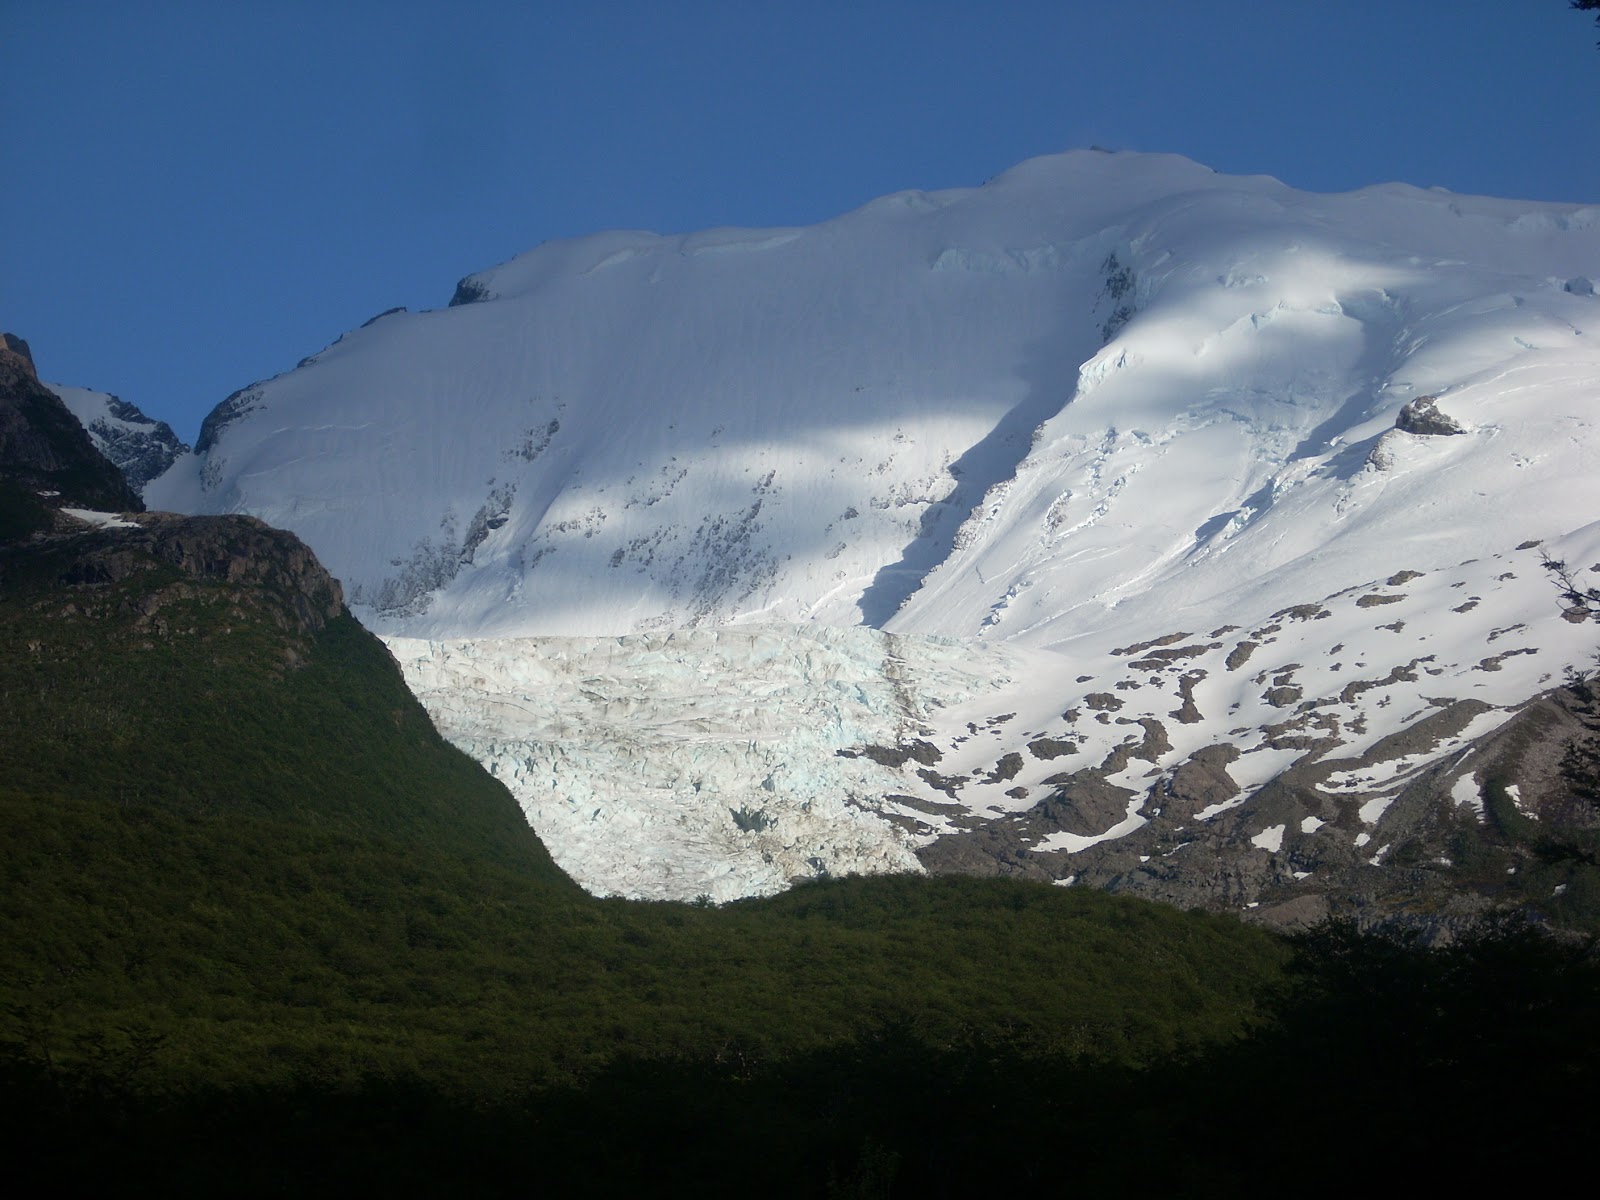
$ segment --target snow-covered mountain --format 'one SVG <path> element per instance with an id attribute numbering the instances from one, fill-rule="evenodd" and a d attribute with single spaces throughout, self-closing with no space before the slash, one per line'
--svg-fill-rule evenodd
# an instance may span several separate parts
<path id="1" fill-rule="evenodd" d="M 60 398 L 88 432 L 95 447 L 118 467 L 134 491 L 142 493 L 149 481 L 168 471 L 176 460 L 190 451 L 190 447 L 181 441 L 167 423 L 150 418 L 137 407 L 114 395 L 57 384 L 47 384 L 48 388 Z"/>
<path id="2" fill-rule="evenodd" d="M 1391 184 L 1333 197 L 1299 192 L 1267 177 L 1224 177 L 1180 157 L 1087 151 L 1031 160 L 978 189 L 898 193 L 811 229 L 609 234 L 549 244 L 462 282 L 448 310 L 385 314 L 285 374 L 232 395 L 208 418 L 197 447 L 145 490 L 152 507 L 252 513 L 298 532 L 344 582 L 358 614 L 392 644 L 445 729 L 513 782 L 559 860 L 598 889 L 655 895 L 767 891 L 803 871 L 892 867 L 1000 821 L 1024 824 L 1031 867 L 1067 879 L 1083 854 L 1146 829 L 1205 765 L 1212 802 L 1190 804 L 1185 820 L 1238 825 L 1267 785 L 1295 763 L 1368 758 L 1317 783 L 1329 807 L 1229 835 L 1296 883 L 1298 842 L 1335 837 L 1382 860 L 1382 818 L 1405 781 L 1497 723 L 1589 652 L 1592 631 L 1563 621 L 1538 560 L 1543 546 L 1581 567 L 1599 557 L 1600 208 L 1476 198 Z M 1370 754 L 1439 712 L 1451 730 L 1379 768 Z"/>

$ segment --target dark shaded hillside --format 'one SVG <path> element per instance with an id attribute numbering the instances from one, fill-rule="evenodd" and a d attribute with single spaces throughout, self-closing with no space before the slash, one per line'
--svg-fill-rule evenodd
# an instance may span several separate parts
<path id="1" fill-rule="evenodd" d="M 91 529 L 34 540 L 0 550 L 0 635 L 12 649 L 0 670 L 0 808 L 6 820 L 0 924 L 21 1034 L 51 1058 L 115 1018 L 179 1026 L 211 1047 L 240 1039 L 204 1021 L 262 1014 L 273 1006 L 336 1008 L 340 998 L 442 970 L 439 960 L 419 964 L 414 947 L 432 945 L 438 909 L 540 893 L 576 897 L 498 785 L 438 737 L 382 647 L 341 611 L 338 588 L 297 540 L 248 518 L 188 519 L 145 514 L 136 529 Z"/>

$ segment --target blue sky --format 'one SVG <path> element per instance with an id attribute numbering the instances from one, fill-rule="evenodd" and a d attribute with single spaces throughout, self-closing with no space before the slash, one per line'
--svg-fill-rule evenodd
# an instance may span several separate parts
<path id="1" fill-rule="evenodd" d="M 623 226 L 671 233 L 719 225 L 811 224 L 893 190 L 975 185 L 1027 157 L 1085 145 L 1179 152 L 1228 173 L 1269 173 L 1296 187 L 1332 192 L 1390 180 L 1531 199 L 1600 203 L 1600 53 L 1592 20 L 1558 0 L 1192 0 L 901 2 L 428 3 L 0 0 L 0 105 L 9 178 L 0 199 L 0 326 L 29 338 L 46 379 L 116 392 L 193 439 L 203 414 L 233 389 L 283 370 L 386 307 L 442 307 L 458 278 L 555 238 Z"/>

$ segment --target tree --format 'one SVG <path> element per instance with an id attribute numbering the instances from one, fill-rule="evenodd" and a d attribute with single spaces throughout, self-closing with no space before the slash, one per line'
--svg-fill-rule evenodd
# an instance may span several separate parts
<path id="1" fill-rule="evenodd" d="M 1595 11 L 1600 14 L 1600 0 L 1570 0 L 1570 5 L 1572 9 L 1583 11 Z M 1596 20 L 1597 26 L 1600 26 L 1600 15 L 1597 15 Z M 1596 46 L 1600 46 L 1599 42 Z"/>
<path id="2" fill-rule="evenodd" d="M 1575 740 L 1568 748 L 1562 764 L 1562 775 L 1573 794 L 1600 810 L 1600 673 L 1568 667 L 1567 687 L 1571 697 L 1571 710 L 1590 733 Z M 1586 620 L 1600 621 L 1600 588 L 1586 585 L 1567 564 L 1546 554 L 1542 564 L 1555 581 L 1565 619 L 1578 622 Z M 1574 5 L 1600 9 L 1600 0 L 1573 0 Z"/>
<path id="3" fill-rule="evenodd" d="M 1542 566 L 1552 577 L 1558 589 L 1563 605 L 1565 618 L 1575 622 L 1581 622 L 1586 619 L 1600 620 L 1600 587 L 1585 586 L 1565 561 L 1552 558 L 1545 552 L 1542 556 Z M 1600 9 L 1600 0 L 1584 0 L 1595 7 Z"/>

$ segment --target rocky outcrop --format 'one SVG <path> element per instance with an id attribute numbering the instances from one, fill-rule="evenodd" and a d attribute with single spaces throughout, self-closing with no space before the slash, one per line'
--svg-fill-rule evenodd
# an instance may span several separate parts
<path id="1" fill-rule="evenodd" d="M 944 836 L 921 847 L 916 854 L 923 867 L 932 873 L 991 874 L 1019 875 L 1047 880 L 1062 878 L 1063 857 L 1039 845 L 1054 835 L 1064 834 L 1083 839 L 1099 838 L 1125 818 L 1134 793 L 1106 782 L 1100 771 L 1091 769 L 1064 776 L 1058 789 L 1026 811 L 986 823 L 968 831 Z"/>
<path id="2" fill-rule="evenodd" d="M 1403 432 L 1424 436 L 1443 436 L 1464 434 L 1466 430 L 1458 421 L 1441 411 L 1434 396 L 1421 396 L 1407 403 L 1400 411 L 1396 419 L 1395 428 Z"/>
<path id="3" fill-rule="evenodd" d="M 1174 771 L 1168 783 L 1167 809 L 1175 814 L 1190 815 L 1208 807 L 1231 800 L 1240 790 L 1237 784 L 1227 773 L 1227 766 L 1239 758 L 1240 751 L 1232 745 L 1218 744 L 1200 749 Z"/>
<path id="4" fill-rule="evenodd" d="M 0 333 L 0 347 L 17 355 L 25 361 L 29 370 L 36 373 L 29 345 L 25 340 L 11 333 Z"/>
<path id="5" fill-rule="evenodd" d="M 254 411 L 261 405 L 261 390 L 259 385 L 253 385 L 234 392 L 217 405 L 203 420 L 195 448 L 196 453 L 203 454 L 215 446 L 222 432 L 227 426 Z"/>
<path id="6" fill-rule="evenodd" d="M 341 588 L 297 537 L 248 516 L 187 517 L 168 513 L 144 513 L 119 521 L 99 524 L 64 515 L 55 533 L 0 555 L 0 587 L 9 584 L 67 598 L 86 612 L 106 604 L 135 606 L 149 617 L 175 601 L 195 598 L 195 585 L 215 585 L 286 633 L 306 638 L 318 632 L 344 609 Z M 140 579 L 138 588 L 121 586 Z"/>
<path id="7" fill-rule="evenodd" d="M 1411 778 L 1353 804 L 1341 793 L 1350 776 L 1420 752 L 1425 744 L 1485 711 L 1485 705 L 1463 702 L 1379 744 L 1357 759 L 1304 761 L 1247 797 L 1226 771 L 1238 756 L 1233 746 L 1215 745 L 1198 751 L 1136 807 L 1142 825 L 1121 837 L 1099 840 L 1135 794 L 1108 786 L 1093 769 L 1060 778 L 1059 790 L 1031 810 L 937 839 L 917 851 L 923 867 L 935 873 L 1020 875 L 1129 894 L 1181 907 L 1233 912 L 1252 922 L 1284 929 L 1303 928 L 1330 916 L 1352 919 L 1363 926 L 1414 926 L 1429 940 L 1447 939 L 1496 908 L 1520 910 L 1535 920 L 1584 927 L 1593 921 L 1591 898 L 1600 809 L 1573 793 L 1569 748 L 1596 732 L 1594 685 L 1555 689 L 1529 703 L 1514 718 Z M 1091 845 L 1051 836 L 1062 833 L 1090 838 Z"/>
<path id="8" fill-rule="evenodd" d="M 447 307 L 455 307 L 479 302 L 491 298 L 491 293 L 487 286 L 472 275 L 459 280 Z"/>

